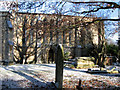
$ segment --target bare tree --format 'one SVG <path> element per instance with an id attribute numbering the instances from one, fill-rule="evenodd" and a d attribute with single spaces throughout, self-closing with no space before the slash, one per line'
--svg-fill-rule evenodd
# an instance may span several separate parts
<path id="1" fill-rule="evenodd" d="M 15 28 L 14 35 L 15 35 L 14 38 L 15 36 L 14 41 L 14 61 L 17 63 L 23 64 L 23 60 L 26 65 L 29 62 L 26 60 L 30 59 L 30 56 L 32 61 L 36 63 L 37 61 L 37 47 L 38 49 L 37 44 L 37 39 L 38 41 L 37 35 L 38 29 L 37 25 L 38 23 L 38 19 L 36 19 L 36 17 L 32 15 L 28 15 L 20 14 L 18 13 L 14 19 L 14 30 Z M 32 57 L 33 56 L 35 57 Z"/>
<path id="2" fill-rule="evenodd" d="M 112 25 L 115 25 L 116 24 L 118 27 L 118 23 L 115 22 L 115 23 L 113 21 L 120 21 L 119 17 L 118 19 L 110 18 L 107 17 L 111 14 L 107 12 L 109 11 L 109 12 L 111 11 L 112 13 L 115 9 L 119 9 L 120 7 L 120 5 L 118 3 L 114 2 L 100 2 L 102 1 L 97 2 L 93 1 L 95 2 L 89 1 L 91 2 L 70 2 L 76 5 L 82 5 L 80 4 L 87 5 L 89 7 L 91 7 L 91 9 L 85 10 L 81 12 L 73 10 L 70 10 L 73 12 L 79 14 L 84 14 L 85 17 L 90 15 L 90 17 L 97 17 L 91 21 L 85 22 L 84 21 L 84 25 L 88 26 L 93 23 L 99 22 L 103 22 L 103 21 L 106 22 L 107 23 L 104 23 L 105 27 L 104 30 L 106 27 L 106 25 L 110 25 L 112 22 Z M 101 43 L 102 44 L 98 46 L 100 47 L 98 47 L 94 45 L 93 44 L 94 48 L 93 51 L 94 55 L 98 60 L 98 64 L 101 66 L 103 66 L 104 58 L 105 50 L 105 39 L 103 39 Z M 113 29 L 112 31 L 112 29 L 106 33 L 110 33 L 109 34 L 118 32 L 119 29 L 118 28 L 116 29 L 117 28 Z M 99 13 L 101 12 L 101 13 L 100 17 L 102 18 L 97 18 L 98 15 L 99 17 Z M 99 32 L 99 35 L 100 33 L 102 37 L 104 37 L 102 33 L 103 32 Z M 104 16 L 105 14 L 106 16 L 106 17 Z M 106 31 L 108 29 L 107 27 Z M 110 21 L 108 22 L 105 21 Z M 102 58 L 103 60 L 101 60 Z M 102 63 L 100 62 L 102 61 Z"/>

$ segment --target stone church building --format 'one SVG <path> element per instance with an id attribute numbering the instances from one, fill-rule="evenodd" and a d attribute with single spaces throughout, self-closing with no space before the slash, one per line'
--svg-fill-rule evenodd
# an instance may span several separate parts
<path id="1" fill-rule="evenodd" d="M 103 22 L 98 22 L 87 25 L 85 24 L 95 19 L 94 17 L 83 17 L 85 18 L 78 16 L 62 15 L 50 14 L 30 13 L 25 13 L 21 12 L 17 13 L 11 15 L 10 13 L 6 12 L 0 12 L 0 38 L 0 60 L 3 61 L 8 61 L 10 62 L 20 58 L 20 51 L 19 53 L 20 49 L 22 53 L 26 52 L 27 54 L 22 55 L 25 57 L 27 57 L 28 61 L 33 59 L 33 58 L 37 57 L 37 62 L 46 62 L 47 64 L 49 57 L 49 51 L 52 45 L 58 44 L 62 44 L 64 48 L 65 53 L 68 52 L 71 54 L 69 55 L 73 57 L 72 58 L 84 56 L 89 56 L 89 54 L 87 50 L 87 48 L 92 47 L 93 43 L 95 45 L 100 45 L 103 40 L 105 40 L 104 37 L 104 26 Z M 24 50 L 26 49 L 22 49 L 26 47 L 27 48 L 25 52 Z M 31 45 L 32 43 L 32 47 Z"/>

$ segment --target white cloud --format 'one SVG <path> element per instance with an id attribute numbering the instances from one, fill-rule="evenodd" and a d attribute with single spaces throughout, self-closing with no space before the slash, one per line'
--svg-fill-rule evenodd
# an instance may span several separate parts
<path id="1" fill-rule="evenodd" d="M 118 33 L 114 34 L 113 36 L 109 37 L 114 43 L 116 43 L 118 39 Z"/>

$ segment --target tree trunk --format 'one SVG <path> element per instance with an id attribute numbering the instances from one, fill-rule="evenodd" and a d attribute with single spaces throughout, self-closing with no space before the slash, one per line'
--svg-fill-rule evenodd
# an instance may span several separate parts
<path id="1" fill-rule="evenodd" d="M 35 58 L 34 59 L 36 65 L 37 59 L 37 40 L 38 42 L 37 33 L 37 29 L 36 31 L 36 40 L 35 51 Z"/>
<path id="2" fill-rule="evenodd" d="M 74 57 L 78 56 L 77 55 L 77 31 L 78 29 L 76 25 L 75 30 L 75 41 L 74 48 L 75 46 L 74 53 Z M 76 24 L 76 20 L 75 18 L 75 22 Z"/>
<path id="3" fill-rule="evenodd" d="M 64 45 L 66 41 L 65 40 L 65 31 L 63 29 L 63 45 Z"/>
<path id="4" fill-rule="evenodd" d="M 26 49 L 25 51 L 26 45 L 25 35 L 26 33 L 25 34 L 26 28 L 26 23 L 27 21 L 25 17 L 24 18 L 23 26 L 22 30 L 23 28 L 22 41 L 22 51 L 20 64 L 23 64 L 24 57 L 26 53 Z M 25 62 L 27 62 L 26 60 Z"/>
<path id="5" fill-rule="evenodd" d="M 23 59 L 24 59 L 22 54 L 21 56 L 20 54 L 20 64 L 23 64 Z"/>
<path id="6" fill-rule="evenodd" d="M 101 26 L 104 26 L 102 25 L 103 23 L 104 22 L 99 22 L 98 26 L 99 28 L 98 29 L 98 33 L 99 37 L 98 35 L 99 42 L 98 47 L 98 51 L 100 55 L 98 55 L 99 59 L 98 60 L 98 65 L 102 67 L 106 67 L 104 65 L 105 56 L 104 58 L 105 50 L 105 44 L 104 31 L 102 30 L 104 30 Z"/>

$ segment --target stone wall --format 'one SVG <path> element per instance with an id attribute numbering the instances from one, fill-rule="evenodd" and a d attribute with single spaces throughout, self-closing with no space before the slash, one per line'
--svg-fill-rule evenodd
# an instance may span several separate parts
<path id="1" fill-rule="evenodd" d="M 7 61 L 8 62 L 9 61 L 9 57 L 12 57 L 9 55 L 12 55 L 8 52 L 10 52 L 9 46 L 10 48 L 9 44 L 9 40 L 13 39 L 11 38 L 11 34 L 9 33 L 12 33 L 8 30 L 10 30 L 7 24 L 7 20 L 10 20 L 9 16 L 11 15 L 7 12 L 5 11 L 0 11 L 0 61 Z"/>
<path id="2" fill-rule="evenodd" d="M 0 60 L 1 62 L 3 58 L 4 60 L 5 55 L 4 57 L 5 46 L 4 48 L 5 44 L 5 35 L 4 35 L 6 30 L 6 26 L 5 23 L 6 25 L 5 21 L 7 13 L 8 12 L 0 12 Z M 4 45 L 3 46 L 3 44 L 4 44 Z"/>

